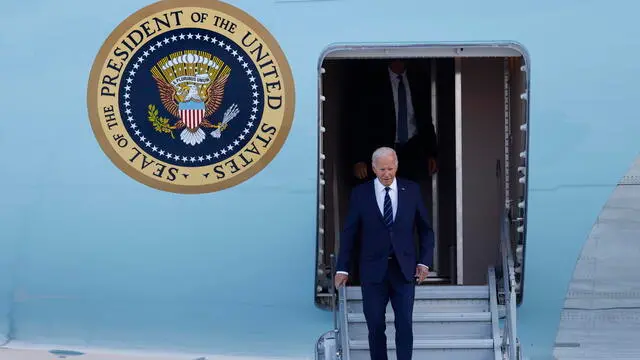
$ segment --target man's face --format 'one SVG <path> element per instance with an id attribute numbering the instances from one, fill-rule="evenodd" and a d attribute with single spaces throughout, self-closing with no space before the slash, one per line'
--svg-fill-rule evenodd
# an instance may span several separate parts
<path id="1" fill-rule="evenodd" d="M 373 164 L 373 170 L 381 183 L 386 186 L 390 186 L 392 183 L 395 177 L 397 169 L 395 155 L 385 155 L 377 158 Z"/>

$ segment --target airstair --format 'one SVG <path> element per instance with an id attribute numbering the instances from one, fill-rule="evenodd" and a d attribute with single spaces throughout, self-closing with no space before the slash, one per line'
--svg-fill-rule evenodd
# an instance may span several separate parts
<path id="1" fill-rule="evenodd" d="M 448 285 L 416 286 L 413 318 L 414 340 L 413 359 L 446 360 L 464 359 L 469 360 L 520 360 L 522 357 L 516 331 L 516 305 L 514 263 L 508 234 L 509 230 L 508 213 L 503 215 L 501 243 L 502 263 L 498 268 L 490 267 L 487 272 L 487 284 L 482 286 Z M 360 287 L 341 287 L 338 292 L 332 291 L 334 297 L 334 329 L 321 336 L 316 345 L 316 360 L 370 360 L 367 327 L 363 312 Z M 388 305 L 386 314 L 387 328 L 386 332 L 388 355 L 389 360 L 396 360 L 395 347 L 394 314 L 391 305 Z"/>

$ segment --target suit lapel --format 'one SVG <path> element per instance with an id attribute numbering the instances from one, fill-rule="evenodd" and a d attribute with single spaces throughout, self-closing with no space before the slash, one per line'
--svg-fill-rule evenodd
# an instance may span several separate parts
<path id="1" fill-rule="evenodd" d="M 407 196 L 408 196 L 404 182 L 398 179 L 397 182 L 397 189 L 398 193 L 397 202 L 397 210 L 396 217 L 394 223 L 394 224 L 398 223 L 402 216 L 406 212 L 404 208 L 407 203 Z"/>
<path id="2" fill-rule="evenodd" d="M 374 210 L 374 211 L 378 218 L 382 223 L 384 223 L 384 219 L 381 212 L 377 202 L 376 194 L 375 179 L 370 183 L 369 200 L 369 204 L 370 202 L 369 208 Z"/>

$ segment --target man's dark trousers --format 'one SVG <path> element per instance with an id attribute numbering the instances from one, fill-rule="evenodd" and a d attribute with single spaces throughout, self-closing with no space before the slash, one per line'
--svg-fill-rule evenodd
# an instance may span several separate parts
<path id="1" fill-rule="evenodd" d="M 411 360 L 413 344 L 412 317 L 415 292 L 415 284 L 411 281 L 407 281 L 401 271 L 394 255 L 389 260 L 386 274 L 380 283 L 361 283 L 364 313 L 369 331 L 369 347 L 372 360 L 387 360 L 387 351 L 385 330 L 386 326 L 385 314 L 387 305 L 390 300 L 395 313 L 396 345 L 397 360 Z"/>

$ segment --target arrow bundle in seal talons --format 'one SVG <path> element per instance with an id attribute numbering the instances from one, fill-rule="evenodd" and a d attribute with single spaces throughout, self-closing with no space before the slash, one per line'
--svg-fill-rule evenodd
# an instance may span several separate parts
<path id="1" fill-rule="evenodd" d="M 210 133 L 214 138 L 220 138 L 223 130 L 226 129 L 228 122 L 230 121 L 238 115 L 239 111 L 239 110 L 236 104 L 233 104 L 228 108 L 224 114 L 222 122 L 218 128 Z"/>

